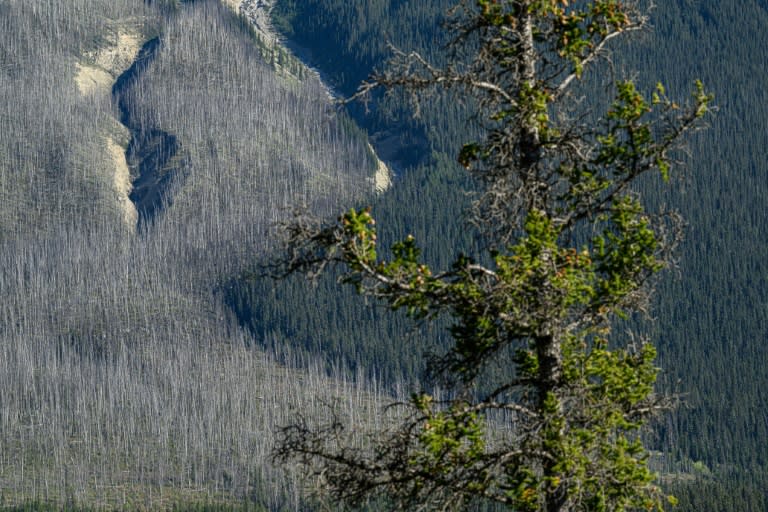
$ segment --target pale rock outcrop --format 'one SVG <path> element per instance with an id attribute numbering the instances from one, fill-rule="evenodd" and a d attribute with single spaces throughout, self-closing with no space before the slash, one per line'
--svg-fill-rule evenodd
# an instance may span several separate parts
<path id="1" fill-rule="evenodd" d="M 76 63 L 75 81 L 80 92 L 85 96 L 109 95 L 116 80 L 123 72 L 129 68 L 138 55 L 142 41 L 139 31 L 128 28 L 122 28 L 117 30 L 107 44 L 84 55 L 83 61 Z M 137 226 L 138 214 L 136 208 L 129 198 L 132 188 L 130 173 L 125 154 L 125 149 L 111 136 L 105 136 L 105 150 L 109 159 L 113 164 L 113 185 L 119 207 L 122 212 L 125 224 L 132 230 Z"/>

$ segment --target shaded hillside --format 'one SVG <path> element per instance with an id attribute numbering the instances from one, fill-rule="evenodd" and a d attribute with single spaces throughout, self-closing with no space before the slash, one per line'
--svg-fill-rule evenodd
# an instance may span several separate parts
<path id="1" fill-rule="evenodd" d="M 688 95 L 693 79 L 700 78 L 715 95 L 720 108 L 709 129 L 690 140 L 690 157 L 684 157 L 683 178 L 669 191 L 654 191 L 658 204 L 679 208 L 689 223 L 679 257 L 680 273 L 670 272 L 663 276 L 653 314 L 657 320 L 642 327 L 659 344 L 665 383 L 685 396 L 685 405 L 658 428 L 658 446 L 669 454 L 659 467 L 681 486 L 695 476 L 694 460 L 712 470 L 710 484 L 694 479 L 693 489 L 701 488 L 710 499 L 694 500 L 695 490 L 680 490 L 685 510 L 700 510 L 702 502 L 717 510 L 764 510 L 766 506 L 766 479 L 768 419 L 764 389 L 768 382 L 765 366 L 768 286 L 768 249 L 765 216 L 766 160 L 763 156 L 766 133 L 765 70 L 758 56 L 768 43 L 765 39 L 766 11 L 761 2 L 675 0 L 658 3 L 652 13 L 654 31 L 641 35 L 616 52 L 618 70 L 642 69 L 643 74 L 663 81 L 674 98 Z M 381 65 L 386 40 L 434 56 L 443 36 L 437 23 L 443 6 L 435 2 L 411 2 L 368 0 L 353 4 L 337 0 L 279 1 L 277 8 L 285 34 L 312 48 L 316 64 L 347 92 L 374 67 Z M 399 184 L 397 194 L 407 194 L 401 189 L 413 187 L 427 200 L 420 201 L 419 215 L 398 222 L 410 230 L 455 218 L 454 202 L 440 200 L 449 196 L 452 184 L 427 171 L 415 171 Z M 465 125 L 456 123 L 460 116 L 438 109 L 424 112 L 420 132 L 428 135 L 432 150 L 444 151 L 448 159 Z M 371 117 L 359 119 L 373 130 L 379 129 L 381 116 L 407 108 L 386 103 Z M 449 234 L 426 230 L 424 244 L 450 248 Z M 407 217 L 395 203 L 378 211 L 377 218 L 383 226 L 391 215 L 400 220 Z M 433 212 L 428 220 L 423 219 L 422 209 Z"/>
<path id="2" fill-rule="evenodd" d="M 670 203 L 678 205 L 689 223 L 680 259 L 680 279 L 667 279 L 660 289 L 655 337 L 660 340 L 662 364 L 670 372 L 670 381 L 680 379 L 679 390 L 687 393 L 686 404 L 662 432 L 665 445 L 679 456 L 702 461 L 715 472 L 725 503 L 720 510 L 764 510 L 768 505 L 768 444 L 768 404 L 765 393 L 768 371 L 763 363 L 768 356 L 765 341 L 768 336 L 768 234 L 766 198 L 768 166 L 764 156 L 768 134 L 764 81 L 766 71 L 756 56 L 768 43 L 764 29 L 768 21 L 763 1 L 717 2 L 709 0 L 695 3 L 679 1 L 658 5 L 655 37 L 642 45 L 634 59 L 680 91 L 683 77 L 698 76 L 716 93 L 719 110 L 708 130 L 692 141 L 686 180 L 678 193 L 667 198 Z M 745 503 L 728 497 L 730 485 L 735 496 L 744 495 Z"/>

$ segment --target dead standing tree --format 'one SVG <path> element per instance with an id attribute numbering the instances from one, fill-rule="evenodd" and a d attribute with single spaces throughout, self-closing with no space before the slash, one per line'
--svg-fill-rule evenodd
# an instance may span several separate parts
<path id="1" fill-rule="evenodd" d="M 647 97 L 630 81 L 617 81 L 602 114 L 586 110 L 574 92 L 586 88 L 582 77 L 587 69 L 598 74 L 609 41 L 646 26 L 645 6 L 633 1 L 597 0 L 591 3 L 563 0 L 464 0 L 452 13 L 452 57 L 448 66 L 437 68 L 415 53 L 396 52 L 386 71 L 362 85 L 358 97 L 378 87 L 402 89 L 413 94 L 417 103 L 436 88 L 446 88 L 474 102 L 485 138 L 463 145 L 457 158 L 479 183 L 470 219 L 487 246 L 489 266 L 462 254 L 447 271 L 434 271 L 421 261 L 417 243 L 411 236 L 395 244 L 386 260 L 378 252 L 375 222 L 369 209 L 350 211 L 330 226 L 298 219 L 289 226 L 285 271 L 315 272 L 332 263 L 344 268 L 342 281 L 421 321 L 448 315 L 454 344 L 447 353 L 430 362 L 431 372 L 454 387 L 450 400 L 437 400 L 425 393 L 413 394 L 402 422 L 372 436 L 365 448 L 352 448 L 340 423 L 313 428 L 302 422 L 285 428 L 275 454 L 281 460 L 297 460 L 318 477 L 334 499 L 355 505 L 380 496 L 394 509 L 460 509 L 477 501 L 497 502 L 519 511 L 661 510 L 666 499 L 655 484 L 638 431 L 648 417 L 665 406 L 665 398 L 655 395 L 655 348 L 645 341 L 624 345 L 611 334 L 613 321 L 646 308 L 652 277 L 667 264 L 678 233 L 675 214 L 648 212 L 633 185 L 641 176 L 654 173 L 667 182 L 682 135 L 700 125 L 711 98 L 697 82 L 691 102 L 682 107 L 669 100 L 661 84 Z M 510 354 L 506 377 L 489 390 L 476 384 L 488 381 L 493 360 Z"/>

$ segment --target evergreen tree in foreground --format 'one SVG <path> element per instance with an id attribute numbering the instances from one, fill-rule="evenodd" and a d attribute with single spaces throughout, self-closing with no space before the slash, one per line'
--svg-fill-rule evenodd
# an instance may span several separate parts
<path id="1" fill-rule="evenodd" d="M 609 41 L 646 26 L 645 6 L 633 1 L 478 0 L 461 2 L 451 13 L 452 53 L 449 66 L 438 69 L 417 54 L 396 51 L 386 71 L 362 85 L 359 96 L 379 87 L 404 89 L 423 102 L 434 89 L 447 88 L 475 109 L 485 137 L 462 147 L 457 158 L 477 181 L 477 195 L 469 218 L 488 254 L 457 257 L 451 268 L 437 271 L 422 262 L 418 245 L 412 236 L 395 243 L 386 259 L 378 248 L 375 222 L 370 209 L 349 211 L 331 226 L 298 217 L 288 228 L 288 254 L 282 270 L 315 273 L 331 263 L 343 268 L 343 281 L 422 322 L 448 316 L 453 348 L 430 361 L 430 371 L 447 390 L 447 399 L 418 392 L 400 409 L 398 422 L 354 445 L 340 421 L 315 427 L 303 421 L 284 428 L 277 458 L 299 462 L 320 479 L 333 498 L 353 505 L 380 498 L 395 509 L 458 509 L 481 502 L 496 502 L 518 511 L 661 510 L 667 500 L 656 485 L 638 432 L 646 420 L 669 403 L 655 394 L 655 347 L 641 339 L 611 336 L 614 321 L 645 310 L 652 277 L 667 264 L 680 225 L 673 212 L 648 212 L 633 185 L 647 173 L 668 181 L 681 136 L 699 125 L 711 98 L 697 82 L 692 101 L 682 107 L 669 100 L 661 84 L 647 97 L 630 81 L 617 81 L 605 100 L 582 101 L 582 96 L 603 97 L 607 90 L 589 86 L 612 68 L 604 63 Z"/>

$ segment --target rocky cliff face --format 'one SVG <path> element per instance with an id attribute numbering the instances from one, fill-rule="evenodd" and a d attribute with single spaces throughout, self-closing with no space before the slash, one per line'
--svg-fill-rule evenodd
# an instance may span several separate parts
<path id="1" fill-rule="evenodd" d="M 98 48 L 87 52 L 76 65 L 75 79 L 78 89 L 83 96 L 98 97 L 102 100 L 108 98 L 118 77 L 131 67 L 139 52 L 142 37 L 138 27 L 131 23 L 115 26 L 113 31 L 107 32 L 104 43 Z M 114 168 L 113 173 L 114 192 L 126 226 L 131 230 L 135 229 L 138 219 L 137 209 L 129 197 L 132 191 L 132 181 L 126 155 L 126 149 L 130 135 L 129 130 L 116 120 L 112 133 L 104 134 L 104 148 Z"/>
<path id="2" fill-rule="evenodd" d="M 240 13 L 247 17 L 254 27 L 264 39 L 267 44 L 271 45 L 278 44 L 278 39 L 276 34 L 273 29 L 271 22 L 271 11 L 275 0 L 243 0 L 238 2 L 238 0 L 225 0 L 225 3 L 234 4 L 239 4 L 238 8 Z"/>

